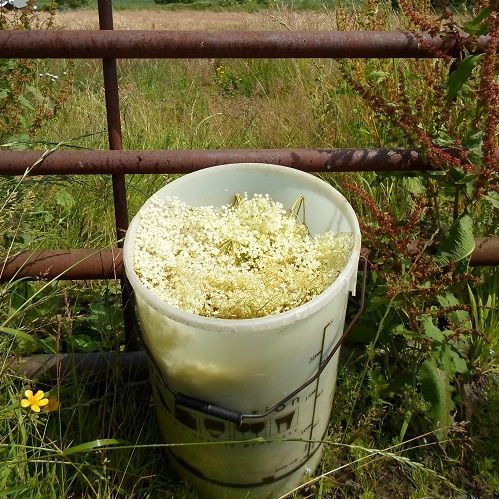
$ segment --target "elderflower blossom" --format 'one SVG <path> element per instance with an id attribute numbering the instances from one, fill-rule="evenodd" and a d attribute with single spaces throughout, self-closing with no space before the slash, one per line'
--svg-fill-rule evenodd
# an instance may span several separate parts
<path id="1" fill-rule="evenodd" d="M 134 268 L 139 278 L 150 291 L 169 304 L 202 316 L 230 319 L 256 318 L 286 311 L 304 304 L 332 284 L 346 264 L 353 248 L 353 236 L 348 233 L 335 234 L 331 232 L 310 236 L 306 225 L 298 221 L 294 210 L 286 211 L 281 203 L 273 201 L 268 195 L 256 194 L 251 198 L 236 195 L 234 204 L 220 207 L 204 206 L 199 207 L 191 206 L 175 198 L 162 199 L 153 197 L 147 209 L 142 212 L 135 242 Z"/>

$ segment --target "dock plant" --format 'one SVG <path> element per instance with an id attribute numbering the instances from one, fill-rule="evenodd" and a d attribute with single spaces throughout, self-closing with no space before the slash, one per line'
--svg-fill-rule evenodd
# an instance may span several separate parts
<path id="1" fill-rule="evenodd" d="M 435 14 L 429 1 L 400 0 L 399 6 L 406 18 L 406 28 L 435 59 L 411 61 L 409 67 L 398 65 L 393 61 L 366 60 L 342 63 L 340 67 L 344 78 L 375 116 L 387 147 L 399 143 L 401 138 L 417 149 L 432 168 L 424 173 L 407 172 L 377 175 L 369 182 L 364 179 L 344 181 L 341 185 L 349 191 L 352 204 L 360 211 L 363 239 L 371 250 L 369 254 L 372 269 L 368 321 L 372 323 L 373 314 L 378 317 L 378 327 L 369 329 L 365 322 L 357 331 L 372 342 L 367 354 L 370 360 L 364 374 L 376 364 L 387 380 L 382 391 L 391 402 L 407 396 L 407 390 L 412 390 L 423 398 L 429 409 L 420 411 L 419 417 L 430 422 L 440 439 L 445 439 L 455 420 L 463 417 L 457 402 L 466 403 L 470 387 L 480 383 L 480 365 L 471 361 L 470 352 L 476 348 L 476 343 L 493 344 L 494 339 L 487 335 L 470 313 L 468 290 L 476 290 L 491 277 L 490 273 L 473 270 L 469 265 L 476 237 L 496 234 L 499 202 L 498 138 L 499 95 L 497 51 L 499 42 L 499 16 L 497 1 L 477 2 L 471 20 L 463 23 L 449 2 L 438 2 L 439 15 Z M 388 188 L 395 180 L 408 195 L 403 206 L 396 206 L 374 192 Z M 433 48 L 425 41 L 428 35 L 441 37 L 456 48 L 453 55 Z M 372 8 L 372 23 L 380 22 L 384 2 L 367 2 Z M 482 34 L 489 36 L 484 53 L 478 51 L 479 38 Z M 410 411 L 401 431 L 402 436 L 416 415 Z M 384 345 L 383 355 L 373 345 Z M 490 348 L 492 363 L 495 354 Z"/>

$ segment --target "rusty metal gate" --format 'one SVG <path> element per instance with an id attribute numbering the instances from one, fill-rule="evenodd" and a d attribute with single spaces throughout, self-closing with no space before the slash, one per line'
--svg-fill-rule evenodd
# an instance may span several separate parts
<path id="1" fill-rule="evenodd" d="M 138 347 L 133 325 L 133 311 L 129 303 L 130 293 L 123 271 L 121 255 L 122 239 L 128 226 L 128 217 L 125 175 L 135 173 L 147 174 L 184 173 L 220 164 L 238 162 L 257 162 L 278 164 L 310 172 L 407 171 L 432 170 L 432 165 L 425 163 L 416 150 L 398 149 L 201 150 L 123 151 L 122 142 L 116 58 L 432 58 L 442 52 L 458 57 L 460 49 L 455 42 L 423 34 L 417 36 L 406 32 L 333 31 L 329 32 L 291 32 L 127 31 L 113 31 L 112 0 L 98 0 L 100 31 L 85 30 L 23 31 L 0 31 L 0 58 L 102 58 L 109 144 L 110 151 L 57 151 L 47 154 L 37 151 L 0 151 L 0 175 L 35 175 L 68 174 L 75 175 L 112 174 L 117 242 L 117 247 L 111 250 L 87 249 L 24 252 L 7 262 L 0 276 L 0 283 L 16 279 L 121 279 L 126 346 L 129 351 Z M 478 238 L 471 260 L 472 265 L 499 265 L 499 237 Z M 87 361 L 91 368 L 105 366 L 106 358 L 96 355 Z M 483 36 L 478 39 L 478 50 L 484 50 L 489 37 Z"/>

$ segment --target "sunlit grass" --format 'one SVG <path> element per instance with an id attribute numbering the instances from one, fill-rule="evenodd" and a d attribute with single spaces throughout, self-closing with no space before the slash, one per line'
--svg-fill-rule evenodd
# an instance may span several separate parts
<path id="1" fill-rule="evenodd" d="M 118 282 L 105 283 L 51 283 L 42 290 L 44 283 L 12 283 L 1 288 L 2 310 L 0 352 L 0 494 L 9 497 L 195 497 L 194 493 L 171 477 L 162 452 L 163 442 L 156 425 L 148 382 L 133 382 L 113 374 L 96 384 L 73 374 L 53 384 L 29 379 L 7 367 L 13 354 L 27 355 L 37 351 L 89 351 L 121 348 L 122 330 Z M 129 149 L 302 148 L 409 146 L 407 138 L 388 135 L 379 120 L 343 82 L 336 61 L 289 60 L 119 61 L 120 92 L 124 146 Z M 400 444 L 400 436 L 410 410 L 424 415 L 425 405 L 410 396 L 402 407 L 389 407 L 376 390 L 384 384 L 374 362 L 360 384 L 357 367 L 365 362 L 366 356 L 353 355 L 341 371 L 331 425 L 331 441 L 348 440 L 348 446 L 329 446 L 321 465 L 317 482 L 302 490 L 304 496 L 420 497 L 452 495 L 452 480 L 460 481 L 458 459 L 432 450 L 439 446 L 422 432 L 407 438 L 426 438 L 428 446 L 410 450 L 403 459 L 390 448 Z M 10 178 L 0 182 L 1 196 L 16 189 L 16 200 L 0 212 L 0 228 L 10 254 L 26 247 L 37 249 L 114 246 L 115 235 L 110 176 L 30 177 L 16 187 Z M 38 133 L 36 148 L 45 149 L 63 141 L 87 148 L 108 149 L 101 63 L 97 61 L 51 62 L 39 66 L 71 84 L 63 110 Z M 498 371 L 491 349 L 497 349 L 497 276 L 486 274 L 482 288 L 469 290 L 472 321 L 477 333 L 469 348 L 485 376 Z M 388 29 L 402 28 L 397 16 L 376 14 L 372 24 L 349 23 L 327 9 L 297 17 L 281 8 L 260 15 L 256 28 L 288 29 Z M 369 174 L 331 174 L 324 177 L 340 189 L 342 181 L 354 179 L 378 201 L 394 205 L 401 220 L 409 207 L 407 179 Z M 61 404 L 60 411 L 38 416 L 19 407 L 24 389 L 39 387 L 57 394 Z M 169 176 L 127 176 L 129 211 L 133 215 L 145 200 L 168 180 Z M 383 61 L 376 64 L 385 72 L 424 69 L 427 76 L 434 69 L 429 61 Z M 88 452 L 67 452 L 100 438 L 127 443 L 126 448 L 102 449 L 88 445 Z M 480 229 L 486 235 L 494 225 L 494 212 L 484 205 Z M 493 420 L 488 414 L 482 431 L 494 433 Z M 357 201 L 354 208 L 361 217 L 369 214 L 367 208 Z M 389 434 L 380 431 L 384 419 L 393 420 Z M 472 399 L 468 410 L 479 412 L 485 409 Z M 383 351 L 376 350 L 376 362 L 383 362 Z M 495 468 L 494 456 L 489 458 L 487 470 Z M 117 9 L 131 2 L 114 2 Z M 152 2 L 136 2 L 137 9 Z M 80 15 L 96 18 L 94 11 Z"/>

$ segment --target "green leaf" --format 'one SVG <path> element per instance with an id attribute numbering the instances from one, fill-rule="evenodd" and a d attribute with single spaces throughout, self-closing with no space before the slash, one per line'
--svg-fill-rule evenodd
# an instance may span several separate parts
<path id="1" fill-rule="evenodd" d="M 469 131 L 465 136 L 463 140 L 463 146 L 467 149 L 468 153 L 468 157 L 470 161 L 477 165 L 481 165 L 482 161 L 482 152 L 483 134 L 483 130 L 478 131 Z"/>
<path id="2" fill-rule="evenodd" d="M 425 191 L 425 186 L 421 178 L 417 177 L 406 177 L 403 182 L 405 186 L 409 193 L 418 196 L 424 193 Z"/>
<path id="3" fill-rule="evenodd" d="M 29 334 L 21 330 L 2 326 L 0 326 L 0 333 L 2 333 L 10 336 L 22 344 L 25 349 L 31 353 L 38 349 L 42 349 L 51 353 L 55 353 L 53 346 L 51 346 L 49 342 L 43 340 L 32 336 Z"/>
<path id="4" fill-rule="evenodd" d="M 75 351 L 87 353 L 95 351 L 99 351 L 101 344 L 100 342 L 94 339 L 90 336 L 86 334 L 78 334 L 68 338 L 68 342 Z"/>
<path id="5" fill-rule="evenodd" d="M 473 222 L 471 216 L 467 213 L 463 213 L 444 234 L 439 248 L 439 252 L 436 258 L 437 262 L 441 265 L 445 265 L 451 262 L 458 262 L 468 257 L 473 251 L 475 247 L 475 243 L 473 233 Z"/>
<path id="6" fill-rule="evenodd" d="M 462 374 L 468 372 L 468 364 L 466 363 L 466 359 L 465 359 L 454 350 L 450 349 L 450 354 L 454 363 L 454 367 L 455 371 Z"/>
<path id="7" fill-rule="evenodd" d="M 17 99 L 21 106 L 28 109 L 32 111 L 36 110 L 35 109 L 31 103 L 22 95 L 18 95 Z"/>
<path id="8" fill-rule="evenodd" d="M 17 281 L 10 294 L 11 308 L 16 310 L 22 307 L 25 303 L 28 300 L 34 295 L 36 291 L 32 283 L 25 281 Z"/>
<path id="9" fill-rule="evenodd" d="M 499 193 L 494 191 L 489 191 L 487 195 L 483 197 L 491 204 L 493 208 L 498 209 L 499 209 Z"/>
<path id="10" fill-rule="evenodd" d="M 454 143 L 454 137 L 445 129 L 440 129 L 434 139 L 434 142 L 441 147 L 451 147 Z"/>
<path id="11" fill-rule="evenodd" d="M 28 497 L 30 493 L 33 489 L 33 485 L 31 484 L 28 485 L 24 484 L 3 489 L 3 493 L 4 497 L 10 497 L 8 496 L 15 497 L 13 496 L 20 497 Z"/>
<path id="12" fill-rule="evenodd" d="M 57 192 L 55 197 L 56 203 L 62 207 L 67 209 L 71 209 L 75 204 L 75 201 L 73 197 L 66 189 L 62 188 L 57 191 Z"/>
<path id="13" fill-rule="evenodd" d="M 457 373 L 464 373 L 468 371 L 468 367 L 465 359 L 457 352 L 454 349 L 447 345 L 443 350 L 441 360 L 443 368 L 449 377 L 453 377 Z"/>
<path id="14" fill-rule="evenodd" d="M 486 22 L 482 22 L 494 11 L 494 7 L 491 3 L 491 5 L 481 10 L 475 18 L 468 22 L 464 24 L 463 29 L 466 32 L 473 35 L 482 35 L 488 33 L 489 29 L 489 24 Z"/>
<path id="15" fill-rule="evenodd" d="M 405 416 L 399 435 L 399 442 L 403 442 L 405 435 L 412 417 L 412 411 L 409 410 L 405 415 Z"/>
<path id="16" fill-rule="evenodd" d="M 450 74 L 447 81 L 447 94 L 449 101 L 455 98 L 462 87 L 467 81 L 471 75 L 473 70 L 483 56 L 483 53 L 478 55 L 470 55 L 465 57 Z"/>
<path id="17" fill-rule="evenodd" d="M 438 295 L 437 299 L 439 303 L 443 308 L 452 307 L 460 304 L 461 302 L 456 298 L 454 294 L 450 292 L 447 292 L 442 295 Z M 469 320 L 469 313 L 464 310 L 456 310 L 448 314 L 449 319 L 456 325 L 461 325 L 462 322 Z"/>
<path id="18" fill-rule="evenodd" d="M 421 322 L 425 335 L 435 341 L 440 342 L 444 342 L 445 336 L 439 328 L 435 325 L 430 317 L 422 317 Z"/>
<path id="19" fill-rule="evenodd" d="M 453 419 L 451 412 L 454 407 L 451 395 L 452 393 L 448 374 L 443 370 L 438 367 L 434 357 L 431 357 L 423 363 L 419 369 L 418 374 L 418 378 L 421 384 L 422 393 L 424 398 L 431 405 L 428 415 L 433 422 L 436 430 L 436 435 L 439 440 L 445 439 L 448 429 L 453 423 Z"/>
<path id="20" fill-rule="evenodd" d="M 17 150 L 23 150 L 27 149 L 31 142 L 30 136 L 26 134 L 22 134 L 18 136 L 10 136 L 5 139 L 5 143 L 3 145 L 10 148 Z"/>
<path id="21" fill-rule="evenodd" d="M 123 440 L 111 439 L 98 439 L 93 441 L 92 441 L 81 444 L 67 448 L 62 453 L 63 456 L 65 456 L 97 450 L 103 447 L 107 447 L 115 445 L 126 445 L 129 443 Z"/>
<path id="22" fill-rule="evenodd" d="M 29 85 L 26 85 L 26 90 L 30 92 L 38 103 L 43 104 L 46 100 L 46 99 L 43 95 L 39 90 L 39 89 L 33 86 Z"/>
<path id="23" fill-rule="evenodd" d="M 409 330 L 402 324 L 399 324 L 389 330 L 391 336 L 401 336 L 407 339 L 412 339 L 415 337 L 415 333 Z"/>
<path id="24" fill-rule="evenodd" d="M 17 329 L 0 326 L 0 333 L 3 333 L 8 335 L 16 339 L 21 341 L 37 343 L 38 339 L 21 330 Z"/>
<path id="25" fill-rule="evenodd" d="M 387 79 L 390 75 L 390 73 L 384 71 L 378 70 L 374 70 L 376 71 L 372 71 L 367 74 L 367 78 L 368 80 L 372 80 L 376 83 L 380 83 Z"/>

